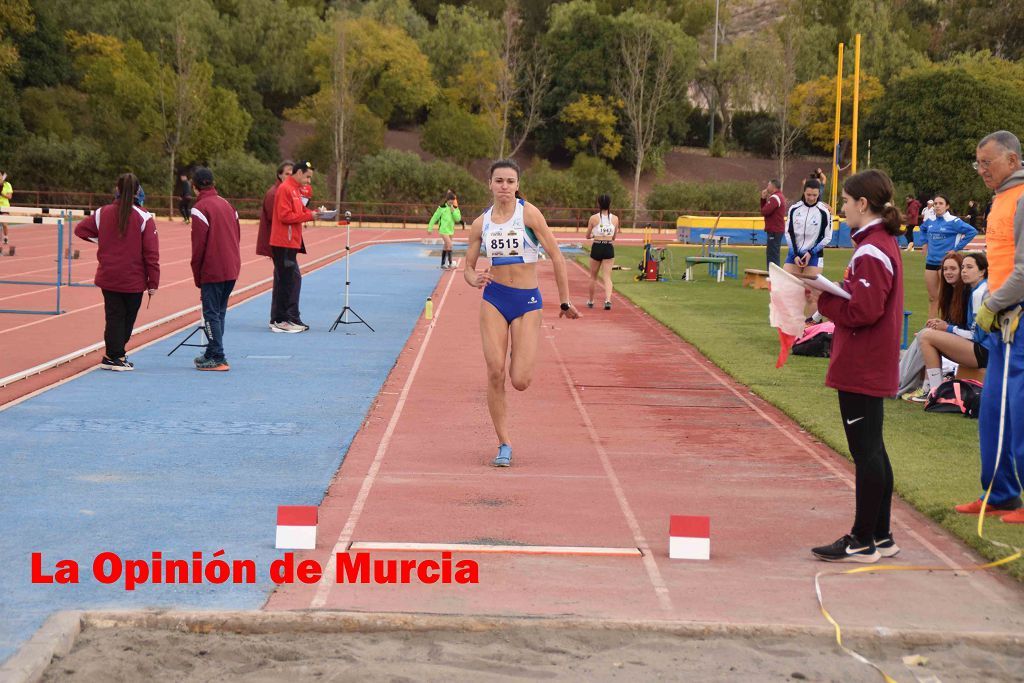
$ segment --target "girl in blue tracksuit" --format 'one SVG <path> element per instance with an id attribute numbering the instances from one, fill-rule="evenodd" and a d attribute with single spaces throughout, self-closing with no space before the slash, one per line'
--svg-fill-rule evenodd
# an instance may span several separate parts
<path id="1" fill-rule="evenodd" d="M 926 259 L 925 278 L 929 301 L 929 310 L 928 319 L 938 318 L 939 273 L 944 255 L 950 251 L 960 251 L 967 247 L 978 233 L 971 225 L 950 213 L 948 199 L 940 194 L 934 197 L 935 217 L 924 221 L 920 227 L 920 240 L 924 247 Z"/>

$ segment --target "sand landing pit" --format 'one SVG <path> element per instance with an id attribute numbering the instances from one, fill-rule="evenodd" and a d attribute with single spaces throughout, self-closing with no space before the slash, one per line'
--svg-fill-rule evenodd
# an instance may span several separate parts
<path id="1" fill-rule="evenodd" d="M 837 650 L 827 629 L 747 625 L 739 626 L 662 622 L 615 622 L 574 619 L 544 619 L 321 612 L 206 612 L 95 612 L 82 614 L 81 630 L 70 653 L 54 659 L 44 674 L 43 681 L 279 681 L 283 680 L 392 681 L 586 680 L 591 681 L 670 680 L 731 681 L 879 681 L 877 673 Z M 943 681 L 1024 681 L 1024 639 L 1012 634 L 943 634 L 935 632 L 880 632 L 853 629 L 844 639 L 901 681 L 927 680 L 932 675 Z M 908 654 L 927 657 L 927 665 L 909 668 L 901 659 Z"/>

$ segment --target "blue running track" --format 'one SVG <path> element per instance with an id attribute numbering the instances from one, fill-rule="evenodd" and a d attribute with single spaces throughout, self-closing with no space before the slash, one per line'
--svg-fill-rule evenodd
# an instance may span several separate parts
<path id="1" fill-rule="evenodd" d="M 312 330 L 298 335 L 268 332 L 269 292 L 228 311 L 225 346 L 231 372 L 200 373 L 191 364 L 198 349 L 185 347 L 166 357 L 187 331 L 132 355 L 135 373 L 93 372 L 0 412 L 0 660 L 6 660 L 55 610 L 85 608 L 183 607 L 217 609 L 259 609 L 273 587 L 266 575 L 270 562 L 282 554 L 273 547 L 278 504 L 317 505 L 412 330 L 441 273 L 425 247 L 413 243 L 371 246 L 352 255 L 352 306 L 377 332 L 354 324 L 327 331 L 343 305 L 344 260 L 304 277 L 301 301 L 302 316 Z M 188 559 L 199 550 L 207 561 L 222 548 L 226 559 L 254 559 L 258 573 L 255 585 L 143 585 L 128 593 L 121 583 L 103 585 L 92 578 L 92 560 L 99 552 L 114 551 L 123 559 L 149 559 L 155 549 L 167 559 Z M 43 553 L 43 569 L 51 574 L 58 559 L 74 559 L 81 565 L 79 585 L 32 585 L 29 560 L 33 551 Z"/>

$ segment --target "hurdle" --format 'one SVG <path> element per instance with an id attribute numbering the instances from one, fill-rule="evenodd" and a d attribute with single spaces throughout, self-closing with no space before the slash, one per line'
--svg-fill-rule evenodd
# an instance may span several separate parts
<path id="1" fill-rule="evenodd" d="M 55 287 L 56 291 L 56 302 L 53 310 L 9 309 L 0 309 L 0 313 L 26 314 L 37 315 L 59 315 L 63 312 L 60 307 L 60 300 L 63 275 L 63 258 L 61 254 L 61 249 L 64 243 L 64 233 L 65 219 L 46 216 L 31 216 L 31 224 L 57 225 L 57 274 L 56 281 L 0 280 L 0 284 L 48 286 Z"/>
<path id="2" fill-rule="evenodd" d="M 86 209 L 70 209 L 46 207 L 33 207 L 12 206 L 8 207 L 0 207 L 0 215 L 25 216 L 72 216 L 83 217 L 93 214 L 92 210 Z"/>
<path id="3" fill-rule="evenodd" d="M 0 219 L 4 215 L 10 215 L 16 217 L 33 217 L 33 223 L 39 223 L 34 218 L 57 216 L 64 219 L 67 236 L 67 244 L 63 257 L 67 262 L 66 270 L 67 274 L 67 282 L 62 286 L 77 287 L 96 287 L 94 283 L 76 283 L 72 281 L 72 264 L 75 257 L 73 248 L 74 224 L 74 218 L 88 216 L 94 214 L 92 209 L 71 209 L 65 208 L 12 206 L 0 208 Z M 60 249 L 58 249 L 58 259 L 61 258 Z"/>

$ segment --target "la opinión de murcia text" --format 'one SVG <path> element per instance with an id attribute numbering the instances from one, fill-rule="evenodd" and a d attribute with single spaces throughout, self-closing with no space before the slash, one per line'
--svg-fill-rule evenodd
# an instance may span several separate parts
<path id="1" fill-rule="evenodd" d="M 256 562 L 251 559 L 225 559 L 225 550 L 218 550 L 208 557 L 196 550 L 189 559 L 165 558 L 160 551 L 153 551 L 148 559 L 124 559 L 116 553 L 108 551 L 97 554 L 87 569 L 95 581 L 107 585 L 119 585 L 127 592 L 143 585 L 218 584 L 255 584 L 259 580 Z M 479 564 L 473 559 L 455 559 L 445 550 L 439 557 L 422 559 L 379 559 L 366 552 L 336 554 L 333 580 L 337 583 L 382 584 L 479 584 Z M 324 567 L 315 559 L 296 560 L 294 553 L 289 552 L 271 562 L 267 568 L 268 579 L 275 584 L 315 584 L 324 579 Z M 40 552 L 32 552 L 31 557 L 31 583 L 36 584 L 76 585 L 80 583 L 82 569 L 76 560 L 62 559 L 48 566 Z"/>

